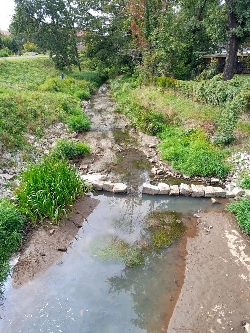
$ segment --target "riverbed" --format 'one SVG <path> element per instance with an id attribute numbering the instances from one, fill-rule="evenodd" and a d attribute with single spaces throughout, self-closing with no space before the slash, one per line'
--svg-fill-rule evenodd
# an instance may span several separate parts
<path id="1" fill-rule="evenodd" d="M 78 140 L 90 142 L 92 153 L 76 164 L 82 176 L 89 174 L 98 173 L 115 180 L 125 182 L 129 189 L 127 194 L 109 194 L 105 192 L 93 193 L 78 201 L 71 215 L 62 222 L 59 228 L 48 223 L 47 228 L 40 228 L 30 235 L 5 286 L 0 316 L 0 332 L 62 332 L 67 333 L 76 332 L 101 333 L 124 332 L 170 333 L 245 332 L 242 323 L 250 320 L 249 310 L 250 290 L 250 250 L 248 238 L 241 233 L 231 215 L 224 211 L 227 200 L 222 199 L 213 205 L 210 199 L 182 197 L 141 195 L 142 182 L 155 180 L 150 168 L 157 163 L 163 164 L 156 149 L 158 139 L 143 134 L 130 127 L 125 116 L 115 111 L 115 105 L 105 85 L 89 102 L 82 105 L 92 121 L 92 128 L 90 132 L 79 135 Z M 162 212 L 169 214 L 178 213 L 178 222 L 186 228 L 182 236 L 167 246 L 163 246 L 157 249 L 150 247 L 152 229 L 147 225 L 148 215 Z"/>

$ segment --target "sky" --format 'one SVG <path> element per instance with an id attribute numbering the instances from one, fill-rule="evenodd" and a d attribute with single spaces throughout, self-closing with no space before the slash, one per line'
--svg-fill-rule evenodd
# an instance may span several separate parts
<path id="1" fill-rule="evenodd" d="M 3 30 L 8 30 L 9 25 L 11 20 L 11 18 L 14 13 L 14 0 L 0 0 L 0 29 Z"/>

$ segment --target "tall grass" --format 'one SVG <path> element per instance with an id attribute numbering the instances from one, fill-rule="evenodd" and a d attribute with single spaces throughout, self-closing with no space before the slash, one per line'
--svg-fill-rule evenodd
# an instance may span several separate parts
<path id="1" fill-rule="evenodd" d="M 8 260 L 12 253 L 18 250 L 22 240 L 22 228 L 24 224 L 25 220 L 24 216 L 20 213 L 16 206 L 8 200 L 2 199 L 0 202 L 0 284 L 6 278 L 9 271 L 9 267 Z"/>
<path id="2" fill-rule="evenodd" d="M 47 218 L 53 222 L 58 223 L 60 219 L 67 211 L 68 206 L 73 204 L 77 197 L 82 195 L 87 188 L 84 182 L 77 173 L 75 168 L 70 167 L 69 163 L 65 160 L 56 158 L 51 155 L 47 156 L 36 164 L 31 166 L 22 173 L 20 186 L 16 189 L 15 193 L 17 200 L 18 206 L 22 212 L 24 214 L 36 225 L 38 221 L 42 221 Z"/>
<path id="3" fill-rule="evenodd" d="M 231 203 L 227 206 L 227 210 L 231 212 L 235 215 L 237 221 L 242 230 L 247 233 L 250 234 L 250 200 L 246 198 L 243 198 L 239 200 Z"/>

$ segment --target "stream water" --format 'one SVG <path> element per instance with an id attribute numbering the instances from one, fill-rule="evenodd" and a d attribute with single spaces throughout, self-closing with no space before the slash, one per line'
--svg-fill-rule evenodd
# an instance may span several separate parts
<path id="1" fill-rule="evenodd" d="M 175 210 L 183 213 L 192 212 L 198 209 L 208 209 L 211 205 L 209 200 L 203 199 L 197 199 L 143 196 L 142 198 L 121 195 L 115 196 L 102 194 L 95 197 L 100 203 L 84 223 L 70 249 L 62 257 L 60 261 L 56 263 L 40 277 L 17 289 L 11 288 L 11 278 L 7 281 L 5 294 L 6 298 L 1 311 L 0 330 L 5 333 L 24 332 L 22 333 L 53 332 L 111 333 L 142 332 L 152 333 L 166 332 L 168 318 L 171 314 L 178 287 L 182 282 L 185 252 L 181 239 L 167 248 L 147 253 L 144 264 L 133 267 L 128 267 L 120 260 L 111 255 L 111 261 L 108 251 L 112 251 L 109 239 L 117 239 L 132 245 L 145 238 L 148 232 L 145 223 L 145 218 L 151 211 Z"/>
<path id="2" fill-rule="evenodd" d="M 154 333 L 167 332 L 167 326 L 184 279 L 186 234 L 169 246 L 156 249 L 147 246 L 151 231 L 146 221 L 149 215 L 156 212 L 178 212 L 184 214 L 181 218 L 187 228 L 195 230 L 191 216 L 195 211 L 211 209 L 211 200 L 182 197 L 140 195 L 137 190 L 128 195 L 115 195 L 104 193 L 92 196 L 100 202 L 84 223 L 67 252 L 41 276 L 17 289 L 12 288 L 10 277 L 6 283 L 3 303 L 0 310 L 0 332 L 5 333 L 35 333 L 39 332 L 88 333 L 119 333 L 136 332 Z M 111 172 L 122 174 L 125 179 L 137 188 L 149 177 L 146 163 L 142 163 L 145 156 L 130 147 L 118 155 L 120 163 L 112 163 Z M 103 131 L 110 130 L 105 137 L 119 137 L 110 144 L 103 143 L 112 148 L 122 138 L 116 115 L 113 126 L 106 126 L 107 118 L 101 126 L 94 125 L 95 131 L 89 134 L 89 138 L 98 142 L 98 150 L 102 148 Z M 104 113 L 104 106 L 111 105 L 106 94 L 99 94 L 91 102 L 91 111 L 94 115 Z M 139 248 L 143 258 L 139 265 L 128 265 L 129 260 Z M 102 161 L 101 166 L 111 159 L 109 154 L 106 161 Z M 101 137 L 97 135 L 99 126 L 101 130 Z M 106 99 L 101 103 L 100 98 Z M 138 166 L 138 160 L 142 165 Z"/>

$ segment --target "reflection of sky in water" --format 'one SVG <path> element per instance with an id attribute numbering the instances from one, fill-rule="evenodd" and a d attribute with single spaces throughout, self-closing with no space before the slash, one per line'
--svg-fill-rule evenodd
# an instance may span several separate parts
<path id="1" fill-rule="evenodd" d="M 91 333 L 115 333 L 140 332 L 155 333 L 163 329 L 164 318 L 167 310 L 166 301 L 174 287 L 173 276 L 176 264 L 179 258 L 174 246 L 157 254 L 148 255 L 144 265 L 133 268 L 126 268 L 122 263 L 104 263 L 90 255 L 91 244 L 97 239 L 103 236 L 111 235 L 132 244 L 140 238 L 144 224 L 143 219 L 150 212 L 157 210 L 174 210 L 184 212 L 206 209 L 210 206 L 210 200 L 181 198 L 143 196 L 143 199 L 124 196 L 109 196 L 99 195 L 100 203 L 84 224 L 78 235 L 78 239 L 61 259 L 63 263 L 52 266 L 43 276 L 16 290 L 9 288 L 3 314 L 4 320 L 0 320 L 0 332 L 11 333 L 21 332 L 28 333 L 36 332 Z"/>

